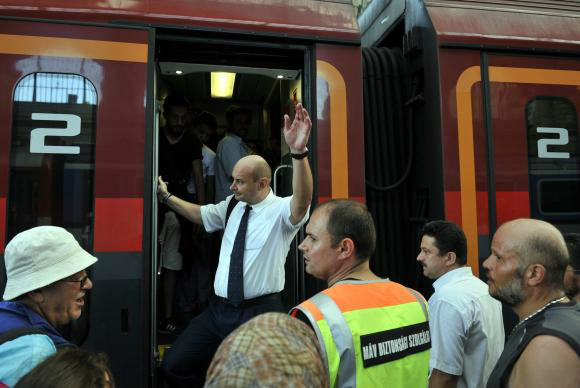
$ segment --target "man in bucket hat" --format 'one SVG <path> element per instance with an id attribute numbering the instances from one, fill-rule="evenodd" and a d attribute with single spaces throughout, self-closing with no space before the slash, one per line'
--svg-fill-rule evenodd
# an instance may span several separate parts
<path id="1" fill-rule="evenodd" d="M 92 283 L 85 270 L 98 260 L 82 249 L 71 233 L 62 228 L 53 226 L 41 226 L 19 233 L 6 246 L 4 258 L 7 278 L 6 286 L 0 306 L 0 382 L 12 386 L 26 373 L 45 358 L 55 352 L 57 348 L 74 346 L 59 333 L 56 327 L 67 324 L 79 318 L 82 312 L 86 292 L 92 288 Z"/>

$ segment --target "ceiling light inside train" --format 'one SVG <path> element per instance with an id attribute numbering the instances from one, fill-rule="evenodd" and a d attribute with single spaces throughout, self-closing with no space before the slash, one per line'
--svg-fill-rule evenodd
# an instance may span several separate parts
<path id="1" fill-rule="evenodd" d="M 233 94 L 234 85 L 235 81 L 236 73 L 222 72 L 211 72 L 211 96 L 214 98 L 231 98 Z"/>
<path id="2" fill-rule="evenodd" d="M 183 73 L 183 71 L 181 70 L 177 70 L 174 72 L 178 75 L 184 74 Z"/>
<path id="3" fill-rule="evenodd" d="M 283 79 L 285 77 L 282 75 L 277 75 L 278 80 L 279 79 Z"/>

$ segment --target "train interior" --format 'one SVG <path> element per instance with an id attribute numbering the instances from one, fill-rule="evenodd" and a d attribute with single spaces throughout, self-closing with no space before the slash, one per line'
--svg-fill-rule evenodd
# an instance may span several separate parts
<path id="1" fill-rule="evenodd" d="M 257 154 L 264 156 L 273 171 L 272 188 L 277 195 L 286 195 L 291 192 L 291 163 L 281 130 L 281 116 L 287 113 L 291 115 L 295 104 L 303 100 L 303 91 L 305 56 L 304 51 L 270 46 L 260 47 L 229 42 L 210 42 L 171 37 L 162 37 L 157 41 L 156 54 L 156 89 L 158 136 L 163 136 L 166 121 L 162 112 L 163 102 L 168 95 L 184 96 L 192 106 L 192 119 L 203 112 L 213 115 L 217 121 L 217 130 L 210 137 L 206 145 L 215 152 L 218 143 L 228 129 L 225 112 L 231 105 L 236 105 L 250 112 L 249 130 L 245 143 Z M 178 272 L 170 314 L 167 309 L 168 297 L 164 272 L 159 265 L 162 247 L 157 244 L 156 277 L 152 297 L 157 308 L 152 310 L 157 323 L 156 343 L 161 359 L 165 350 L 174 341 L 176 332 L 167 331 L 165 326 L 167 315 L 171 315 L 171 321 L 181 329 L 207 306 L 209 295 L 213 293 L 213 281 L 219 255 L 220 232 L 209 234 L 181 235 L 192 242 L 195 254 L 183 256 L 183 270 Z M 287 267 L 297 266 L 296 245 L 293 245 L 287 261 L 285 301 L 289 306 L 297 301 L 297 271 Z M 229 90 L 216 90 L 220 82 L 219 77 L 229 77 Z M 160 237 L 162 222 L 152 222 L 158 225 L 156 236 Z"/>

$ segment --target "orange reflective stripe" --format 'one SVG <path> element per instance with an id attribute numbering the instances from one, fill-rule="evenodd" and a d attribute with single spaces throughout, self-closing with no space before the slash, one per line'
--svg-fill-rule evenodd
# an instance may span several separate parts
<path id="1" fill-rule="evenodd" d="M 306 300 L 299 306 L 307 310 L 312 314 L 313 318 L 317 321 L 323 320 L 324 318 L 321 312 L 310 300 Z"/>
<path id="2" fill-rule="evenodd" d="M 343 313 L 355 310 L 375 308 L 381 308 L 403 304 L 417 302 L 417 299 L 402 285 L 389 281 L 384 283 L 352 284 L 345 283 L 336 285 L 321 292 L 332 298 L 340 308 Z M 364 294 L 364 299 L 359 296 Z M 363 291 L 362 287 L 366 287 Z M 388 304 L 384 303 L 388 300 Z"/>

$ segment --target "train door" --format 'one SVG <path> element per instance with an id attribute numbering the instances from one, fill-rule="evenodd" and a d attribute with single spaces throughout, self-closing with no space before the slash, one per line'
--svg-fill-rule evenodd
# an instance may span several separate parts
<path id="1" fill-rule="evenodd" d="M 554 224 L 564 232 L 580 232 L 580 147 L 579 136 L 580 88 L 580 60 L 550 57 L 503 55 L 484 55 L 486 82 L 487 86 L 485 96 L 489 131 L 491 131 L 489 159 L 491 175 L 490 186 L 494 194 L 489 197 L 490 220 L 498 226 L 512 218 L 529 217 L 543 219 Z"/>
<path id="2" fill-rule="evenodd" d="M 249 125 L 243 139 L 248 151 L 263 156 L 270 165 L 273 173 L 272 188 L 277 195 L 286 196 L 292 193 L 292 162 L 281 132 L 281 116 L 286 113 L 292 114 L 296 103 L 301 102 L 307 106 L 311 104 L 312 77 L 311 50 L 307 45 L 283 44 L 204 38 L 186 34 L 176 35 L 175 31 L 158 31 L 156 46 L 156 63 L 157 75 L 156 98 L 161 108 L 168 96 L 185 97 L 191 107 L 190 129 L 195 134 L 197 125 L 205 124 L 208 115 L 212 117 L 217 125 L 212 136 L 207 139 L 206 145 L 216 152 L 218 141 L 229 131 L 226 111 L 235 106 L 247 113 Z M 192 250 L 193 254 L 183 256 L 183 267 L 179 274 L 173 298 L 173 321 L 183 325 L 202 311 L 207 306 L 208 292 L 213 294 L 213 277 L 219 254 L 219 232 L 209 236 L 205 235 L 185 236 L 196 248 Z M 303 299 L 303 273 L 296 242 L 291 247 L 286 262 L 286 282 L 283 299 L 289 309 Z M 157 315 L 152 318 L 159 322 L 165 320 L 167 299 L 163 298 L 165 277 L 159 263 L 162 255 L 159 251 L 156 264 L 158 277 L 153 283 L 152 297 Z M 152 338 L 161 361 L 166 349 L 177 337 L 159 324 Z M 214 90 L 221 78 L 231 80 L 229 90 Z M 166 123 L 161 113 L 158 137 L 163 137 Z M 205 270 L 206 261 L 210 261 L 210 273 Z M 194 193 L 188 189 L 192 201 Z M 209 253 L 211 257 L 201 257 Z M 214 248 L 210 247 L 216 239 Z"/>
<path id="3" fill-rule="evenodd" d="M 39 23 L 4 19 L 0 25 L 0 177 L 0 256 L 6 243 L 18 232 L 39 225 L 57 225 L 68 229 L 84 248 L 96 255 L 99 260 L 89 271 L 94 284 L 81 319 L 66 331 L 73 340 L 91 350 L 105 352 L 109 355 L 118 386 L 147 386 L 148 358 L 148 283 L 147 243 L 144 211 L 145 163 L 147 87 L 148 30 L 51 23 Z"/>

